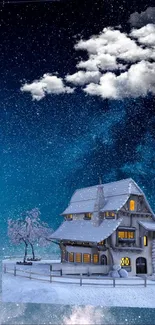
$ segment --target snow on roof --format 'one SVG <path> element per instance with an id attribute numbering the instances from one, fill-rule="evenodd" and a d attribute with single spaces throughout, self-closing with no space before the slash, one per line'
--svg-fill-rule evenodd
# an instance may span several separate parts
<path id="1" fill-rule="evenodd" d="M 141 225 L 147 230 L 155 231 L 155 222 L 147 221 L 139 221 L 140 226 Z"/>
<path id="2" fill-rule="evenodd" d="M 74 241 L 74 240 L 78 241 L 95 242 L 99 242 L 107 238 L 115 231 L 122 221 L 122 218 L 120 218 L 116 220 L 112 219 L 105 219 L 98 227 L 94 227 L 92 221 L 84 220 L 80 220 L 64 221 L 60 227 L 54 232 L 50 238 L 50 239 L 65 240 L 70 240 Z"/>
<path id="3" fill-rule="evenodd" d="M 120 196 L 115 196 L 108 198 L 105 204 L 103 209 L 101 209 L 101 212 L 110 211 L 116 210 L 116 211 L 120 209 L 120 208 L 124 206 L 124 205 L 127 201 L 129 199 L 129 195 L 118 195 Z"/>
<path id="4" fill-rule="evenodd" d="M 123 206 L 127 200 L 129 198 L 130 194 L 142 195 L 143 193 L 136 183 L 130 178 L 126 179 L 114 182 L 103 184 L 103 188 L 105 200 L 105 204 L 107 205 L 106 210 L 117 210 Z M 62 214 L 64 215 L 67 214 L 78 213 L 93 212 L 94 210 L 94 206 L 97 196 L 98 185 L 90 187 L 89 187 L 76 190 L 71 198 L 69 206 L 65 210 Z M 104 211 L 104 207 L 103 210 L 101 211 Z"/>

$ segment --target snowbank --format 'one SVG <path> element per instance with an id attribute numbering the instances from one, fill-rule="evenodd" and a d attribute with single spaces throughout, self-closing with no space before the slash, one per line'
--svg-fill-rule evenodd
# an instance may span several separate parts
<path id="1" fill-rule="evenodd" d="M 147 281 L 149 285 L 147 287 L 137 286 L 129 287 L 127 284 L 126 279 L 121 280 L 117 279 L 117 282 L 123 280 L 124 286 L 117 287 L 113 288 L 111 285 L 104 287 L 101 279 L 101 285 L 94 286 L 93 283 L 95 280 L 88 280 L 93 284 L 81 286 L 79 284 L 79 279 L 74 280 L 74 284 L 72 278 L 54 278 L 54 280 L 62 281 L 49 283 L 49 267 L 48 263 L 46 264 L 35 262 L 32 271 L 46 274 L 41 280 L 35 280 L 7 273 L 3 273 L 2 284 L 2 298 L 4 302 L 38 303 L 64 304 L 67 305 L 86 305 L 110 307 L 114 306 L 133 307 L 155 308 L 155 302 L 154 298 L 155 294 L 155 282 L 148 280 Z M 130 282 L 130 285 L 137 283 L 142 283 L 142 279 L 133 278 Z M 13 268 L 13 263 L 9 262 L 6 266 Z M 63 283 L 67 281 L 69 283 Z"/>

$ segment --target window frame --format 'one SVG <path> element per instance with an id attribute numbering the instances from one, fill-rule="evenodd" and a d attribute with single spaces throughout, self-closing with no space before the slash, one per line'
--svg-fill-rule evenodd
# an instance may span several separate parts
<path id="1" fill-rule="evenodd" d="M 148 236 L 144 235 L 143 238 L 143 246 L 146 247 L 148 246 Z"/>
<path id="2" fill-rule="evenodd" d="M 75 252 L 77 253 L 73 253 L 75 254 L 74 261 L 76 263 L 82 263 L 82 253 L 81 253 Z M 78 260 L 77 259 L 77 255 L 81 256 L 80 257 L 80 261 Z"/>
<path id="3" fill-rule="evenodd" d="M 135 229 L 131 228 L 132 229 L 128 228 L 127 230 L 124 226 L 124 229 L 122 228 L 123 229 L 119 228 L 117 230 L 117 242 L 118 244 L 123 243 L 127 243 L 125 242 L 131 243 L 135 243 L 136 241 L 136 229 L 134 228 Z M 121 233 L 123 234 L 124 232 L 124 238 L 123 235 L 121 239 L 121 237 L 119 237 L 120 232 Z"/>
<path id="4" fill-rule="evenodd" d="M 131 267 L 131 258 L 126 256 L 121 258 L 121 264 L 120 262 L 121 268 L 127 268 Z M 123 265 L 122 260 L 124 260 L 124 264 Z M 127 259 L 128 261 L 130 263 L 127 263 Z"/>
<path id="5" fill-rule="evenodd" d="M 99 254 L 98 253 L 94 253 L 93 256 L 93 264 L 99 264 Z M 97 257 L 97 261 L 95 263 L 95 258 L 94 260 L 95 255 Z"/>
<path id="6" fill-rule="evenodd" d="M 84 213 L 84 215 L 83 219 L 86 220 L 91 220 L 92 218 L 92 213 L 88 212 L 90 213 Z"/>
<path id="7" fill-rule="evenodd" d="M 129 210 L 131 211 L 135 211 L 136 203 L 137 202 L 133 199 L 130 199 L 129 204 Z"/>
<path id="8" fill-rule="evenodd" d="M 69 215 L 65 215 L 67 216 L 65 217 L 67 221 L 69 221 L 73 220 L 73 214 L 67 214 Z"/>
<path id="9" fill-rule="evenodd" d="M 90 264 L 91 263 L 91 254 L 90 253 L 83 253 L 83 263 L 85 263 L 85 264 Z M 87 258 L 86 257 L 89 257 L 89 259 L 87 260 Z M 89 261 L 88 260 L 89 260 Z"/>
<path id="10" fill-rule="evenodd" d="M 68 260 L 70 263 L 74 263 L 74 252 L 68 252 Z M 72 260 L 70 260 L 70 258 L 72 255 Z"/>

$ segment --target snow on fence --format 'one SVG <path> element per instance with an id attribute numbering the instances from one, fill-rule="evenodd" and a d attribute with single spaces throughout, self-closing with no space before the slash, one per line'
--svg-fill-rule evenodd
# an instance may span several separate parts
<path id="1" fill-rule="evenodd" d="M 52 272 L 50 267 L 49 274 L 45 274 L 29 271 L 19 269 L 15 266 L 14 265 L 14 269 L 7 268 L 6 264 L 4 264 L 4 268 L 3 269 L 4 273 L 8 273 L 13 275 L 27 278 L 41 281 L 47 281 L 51 283 L 53 282 L 55 283 L 80 284 L 80 286 L 85 285 L 98 285 L 114 287 L 119 286 L 142 286 L 146 287 L 153 283 L 148 283 L 147 278 L 146 276 L 142 277 L 128 278 L 114 278 L 106 276 L 105 277 L 101 277 L 91 276 L 89 273 L 86 277 L 86 274 L 85 276 L 81 274 L 79 276 L 73 275 L 75 276 L 69 275 L 62 275 L 62 270 L 58 270 L 61 272 L 58 274 Z M 40 276 L 43 278 L 35 277 L 36 276 L 34 275 Z M 64 279 L 68 279 L 70 281 L 64 281 Z M 73 282 L 73 279 L 77 281 Z"/>

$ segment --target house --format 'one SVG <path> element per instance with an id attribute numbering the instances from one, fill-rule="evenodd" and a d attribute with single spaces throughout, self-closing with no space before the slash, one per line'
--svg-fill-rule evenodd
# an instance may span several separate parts
<path id="1" fill-rule="evenodd" d="M 129 273 L 129 275 L 144 274 L 150 275 L 155 273 L 155 216 L 143 192 L 133 179 L 129 178 L 118 181 L 89 187 L 76 190 L 73 195 L 68 206 L 62 214 L 64 221 L 60 226 L 52 235 L 52 240 L 59 244 L 61 251 L 61 261 L 64 266 L 66 264 L 71 267 L 81 267 L 86 266 L 95 267 L 98 273 L 107 274 L 114 264 L 120 264 L 122 268 L 126 269 Z"/>

